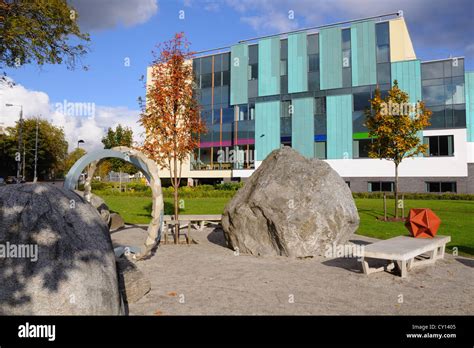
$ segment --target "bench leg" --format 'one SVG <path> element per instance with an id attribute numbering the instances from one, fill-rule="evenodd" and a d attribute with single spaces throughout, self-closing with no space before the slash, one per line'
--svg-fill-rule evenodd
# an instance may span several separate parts
<path id="1" fill-rule="evenodd" d="M 189 222 L 188 225 L 186 238 L 187 242 L 187 244 L 190 244 L 190 240 L 191 226 L 191 222 Z"/>
<path id="2" fill-rule="evenodd" d="M 367 275 L 377 272 L 384 271 L 386 268 L 386 266 L 377 268 L 371 267 L 369 265 L 365 258 L 362 258 L 360 262 L 362 263 L 362 267 L 363 273 Z"/>
<path id="3" fill-rule="evenodd" d="M 414 262 L 414 258 L 410 259 L 407 261 L 407 270 L 410 270 L 413 266 Z"/>
<path id="4" fill-rule="evenodd" d="M 362 258 L 361 260 L 363 273 L 367 275 L 370 274 L 370 268 L 367 261 L 366 262 L 365 258 Z"/>
<path id="5" fill-rule="evenodd" d="M 397 264 L 400 270 L 400 274 L 402 278 L 405 278 L 407 275 L 407 261 L 405 260 L 401 260 L 403 261 L 397 261 Z"/>
<path id="6" fill-rule="evenodd" d="M 438 251 L 438 255 L 437 259 L 443 259 L 445 254 L 445 246 L 446 246 L 444 243 L 443 245 L 439 247 Z"/>

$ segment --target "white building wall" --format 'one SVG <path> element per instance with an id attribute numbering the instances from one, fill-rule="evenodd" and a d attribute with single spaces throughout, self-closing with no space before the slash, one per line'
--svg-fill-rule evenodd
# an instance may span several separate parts
<path id="1" fill-rule="evenodd" d="M 474 143 L 470 143 L 466 141 L 466 129 L 446 129 L 444 130 L 427 130 L 423 132 L 423 136 L 448 135 L 454 135 L 454 156 L 450 157 L 423 157 L 409 158 L 405 159 L 399 167 L 399 177 L 466 177 L 468 174 L 467 163 L 474 163 Z M 340 159 L 338 160 L 326 160 L 339 175 L 343 177 L 390 177 L 394 176 L 394 165 L 391 161 L 375 159 Z M 238 171 L 234 171 L 234 177 L 238 177 Z M 250 171 L 246 171 L 245 176 L 241 177 L 247 177 Z M 260 161 L 256 163 L 256 169 L 261 163 Z"/>

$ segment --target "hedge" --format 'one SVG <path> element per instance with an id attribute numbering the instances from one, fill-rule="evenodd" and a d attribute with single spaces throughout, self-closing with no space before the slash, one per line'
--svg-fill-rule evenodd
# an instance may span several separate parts
<path id="1" fill-rule="evenodd" d="M 242 182 L 236 183 L 227 183 L 212 185 L 200 185 L 192 187 L 184 186 L 179 188 L 179 196 L 183 198 L 218 197 L 232 197 L 243 184 Z M 99 195 L 110 195 L 137 196 L 151 196 L 152 192 L 149 186 L 138 182 L 124 183 L 121 186 L 127 190 L 120 193 L 119 187 L 119 183 L 111 182 L 92 181 L 92 191 Z M 440 193 L 403 193 L 404 199 L 415 200 L 463 200 L 474 201 L 474 194 Z M 357 192 L 352 194 L 354 198 L 380 199 L 383 198 L 384 192 Z M 162 187 L 164 197 L 173 197 L 174 191 L 172 187 Z M 387 199 L 394 199 L 393 193 L 387 193 Z M 399 193 L 399 198 L 401 198 L 402 193 Z"/>

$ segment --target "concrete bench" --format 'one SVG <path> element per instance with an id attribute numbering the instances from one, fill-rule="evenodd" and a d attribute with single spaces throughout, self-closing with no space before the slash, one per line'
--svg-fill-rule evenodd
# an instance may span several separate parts
<path id="1" fill-rule="evenodd" d="M 182 226 L 187 228 L 187 232 L 183 233 L 185 237 L 187 244 L 191 244 L 191 224 L 194 222 L 199 222 L 201 230 L 206 222 L 220 222 L 222 219 L 222 215 L 217 214 L 215 215 L 178 215 L 178 221 L 174 220 L 174 215 L 164 215 L 163 221 L 164 225 L 164 244 L 167 244 L 168 240 L 169 230 L 169 226 L 176 226 L 177 224 L 179 230 Z M 181 231 L 179 231 L 178 239 L 181 234 Z M 173 240 L 175 237 L 173 235 Z"/>
<path id="2" fill-rule="evenodd" d="M 433 238 L 415 238 L 407 236 L 401 236 L 373 243 L 365 246 L 361 260 L 363 272 L 367 275 L 375 272 L 394 269 L 395 265 L 400 269 L 402 279 L 406 277 L 409 270 L 415 267 L 428 264 L 433 264 L 436 260 L 444 258 L 446 244 L 451 241 L 451 236 L 437 236 Z M 387 260 L 388 261 L 386 266 L 376 268 L 370 267 L 366 258 Z M 427 258 L 420 257 L 426 254 Z"/>

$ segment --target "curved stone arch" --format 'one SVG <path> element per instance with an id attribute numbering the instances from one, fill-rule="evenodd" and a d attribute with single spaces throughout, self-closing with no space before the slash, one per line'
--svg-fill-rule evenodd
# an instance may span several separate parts
<path id="1" fill-rule="evenodd" d="M 64 183 L 64 187 L 70 190 L 74 190 L 82 172 L 90 164 L 88 179 L 86 183 L 84 196 L 86 200 L 90 200 L 90 191 L 91 193 L 90 180 L 97 165 L 100 160 L 108 158 L 119 158 L 132 164 L 144 174 L 150 184 L 152 191 L 153 200 L 152 205 L 152 218 L 147 231 L 148 235 L 144 245 L 141 249 L 139 253 L 135 254 L 134 258 L 139 259 L 147 256 L 158 242 L 161 235 L 161 229 L 163 224 L 164 206 L 161 184 L 158 167 L 154 161 L 150 159 L 141 152 L 137 150 L 122 146 L 109 149 L 103 149 L 94 151 L 83 156 L 72 166 L 67 175 Z"/>

